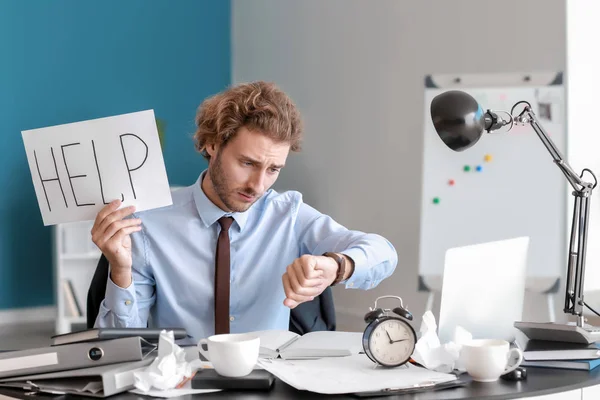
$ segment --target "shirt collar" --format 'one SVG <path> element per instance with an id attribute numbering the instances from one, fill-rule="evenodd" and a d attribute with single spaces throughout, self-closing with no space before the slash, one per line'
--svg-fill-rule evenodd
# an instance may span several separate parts
<path id="1" fill-rule="evenodd" d="M 193 188 L 193 195 L 197 210 L 202 221 L 207 228 L 224 216 L 232 216 L 239 227 L 241 232 L 243 230 L 248 218 L 249 209 L 244 212 L 237 212 L 229 213 L 224 211 L 214 204 L 205 194 L 201 187 L 202 180 L 207 172 L 205 169 L 200 175 Z"/>

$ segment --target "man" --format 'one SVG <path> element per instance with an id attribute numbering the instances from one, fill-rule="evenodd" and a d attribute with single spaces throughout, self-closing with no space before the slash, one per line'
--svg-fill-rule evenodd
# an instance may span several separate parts
<path id="1" fill-rule="evenodd" d="M 105 296 L 96 321 L 97 327 L 184 327 L 190 336 L 199 339 L 216 333 L 241 332 L 271 329 L 288 329 L 291 308 L 313 299 L 329 286 L 343 282 L 347 288 L 370 289 L 391 275 L 397 265 L 397 255 L 393 246 L 383 237 L 347 229 L 303 202 L 299 192 L 278 193 L 271 189 L 284 165 L 290 151 L 299 151 L 302 131 L 299 113 L 292 101 L 272 83 L 254 82 L 233 87 L 204 101 L 197 112 L 196 148 L 208 161 L 208 167 L 193 186 L 173 191 L 173 205 L 134 214 L 133 207 L 121 208 L 118 200 L 104 207 L 98 214 L 92 230 L 92 239 L 109 260 L 110 272 Z"/>

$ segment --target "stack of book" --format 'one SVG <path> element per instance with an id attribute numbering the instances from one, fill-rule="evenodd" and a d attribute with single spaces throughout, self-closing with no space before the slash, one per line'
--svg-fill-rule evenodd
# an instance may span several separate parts
<path id="1" fill-rule="evenodd" d="M 52 345 L 47 347 L 12 351 L 0 352 L 0 387 L 7 387 L 58 394 L 75 394 L 96 397 L 105 397 L 134 388 L 134 372 L 146 368 L 156 358 L 157 342 L 161 329 L 122 329 L 100 328 L 54 336 Z M 174 333 L 176 338 L 187 337 L 185 330 L 177 329 Z"/>
<path id="2" fill-rule="evenodd" d="M 600 343 L 585 344 L 553 341 L 531 340 L 525 339 L 517 342 L 517 346 L 523 351 L 524 360 L 521 366 L 585 370 L 592 370 L 600 365 Z"/>

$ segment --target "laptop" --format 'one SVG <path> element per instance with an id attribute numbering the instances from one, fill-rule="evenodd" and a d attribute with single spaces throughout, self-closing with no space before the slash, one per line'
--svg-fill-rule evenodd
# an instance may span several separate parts
<path id="1" fill-rule="evenodd" d="M 448 249 L 445 256 L 438 335 L 442 344 L 454 340 L 455 329 L 458 325 L 470 332 L 474 338 L 501 339 L 511 342 L 515 339 L 514 321 L 521 321 L 523 308 L 529 244 L 529 237 L 518 237 L 508 239 Z"/>

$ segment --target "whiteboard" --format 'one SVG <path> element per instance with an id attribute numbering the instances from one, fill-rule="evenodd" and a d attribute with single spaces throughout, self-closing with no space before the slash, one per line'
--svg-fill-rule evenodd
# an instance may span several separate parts
<path id="1" fill-rule="evenodd" d="M 524 100 L 530 103 L 541 124 L 564 155 L 566 142 L 564 90 L 561 73 L 536 74 L 468 75 L 464 76 L 432 75 L 425 78 L 425 93 L 420 238 L 419 261 L 420 289 L 426 277 L 443 275 L 445 251 L 451 248 L 523 236 L 530 236 L 527 276 L 560 278 L 566 268 L 567 239 L 566 214 L 567 182 L 531 126 L 514 126 L 510 132 L 484 134 L 478 142 L 467 150 L 456 152 L 446 147 L 435 131 L 430 115 L 430 105 L 433 98 L 444 91 L 455 89 L 462 90 L 472 95 L 484 110 L 509 111 L 516 102 Z"/>

